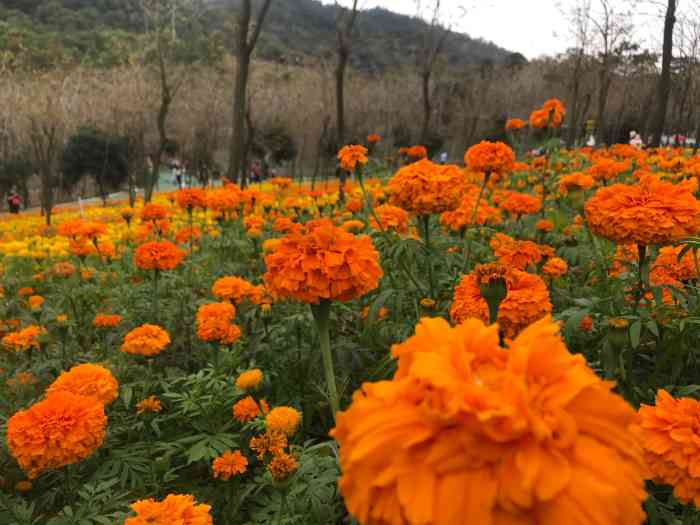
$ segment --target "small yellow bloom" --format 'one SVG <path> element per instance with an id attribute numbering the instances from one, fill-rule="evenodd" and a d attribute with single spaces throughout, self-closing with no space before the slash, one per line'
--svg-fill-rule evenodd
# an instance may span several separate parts
<path id="1" fill-rule="evenodd" d="M 136 404 L 137 414 L 150 413 L 156 413 L 161 411 L 162 407 L 161 403 L 157 397 L 152 395 L 147 398 Z"/>
<path id="2" fill-rule="evenodd" d="M 434 309 L 436 305 L 436 303 L 433 299 L 427 298 L 423 298 L 420 302 L 421 306 L 422 306 L 427 309 Z"/>
<path id="3" fill-rule="evenodd" d="M 240 374 L 236 380 L 235 384 L 238 389 L 243 390 L 249 390 L 254 389 L 258 387 L 262 381 L 263 377 L 263 372 L 258 369 L 251 369 Z"/>
<path id="4" fill-rule="evenodd" d="M 30 481 L 20 481 L 15 484 L 15 489 L 19 492 L 28 492 L 32 489 L 33 485 Z"/>
<path id="5" fill-rule="evenodd" d="M 620 318 L 609 319 L 608 324 L 613 328 L 620 329 L 624 329 L 628 327 L 629 326 L 629 322 L 627 320 Z"/>

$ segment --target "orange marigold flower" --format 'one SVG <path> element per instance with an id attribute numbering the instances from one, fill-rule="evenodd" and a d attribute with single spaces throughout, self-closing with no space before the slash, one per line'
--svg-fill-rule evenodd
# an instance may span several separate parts
<path id="1" fill-rule="evenodd" d="M 364 146 L 358 145 L 346 145 L 339 151 L 337 156 L 341 166 L 345 171 L 354 172 L 358 165 L 363 166 L 367 164 L 368 160 L 367 156 L 368 150 Z"/>
<path id="2" fill-rule="evenodd" d="M 238 186 L 229 183 L 222 188 L 211 190 L 206 194 L 206 206 L 210 209 L 216 212 L 226 214 L 233 214 L 240 206 L 242 198 L 242 192 Z"/>
<path id="3" fill-rule="evenodd" d="M 160 221 L 165 219 L 169 216 L 168 208 L 162 205 L 157 204 L 153 203 L 148 203 L 142 208 L 140 217 L 144 221 Z"/>
<path id="4" fill-rule="evenodd" d="M 286 177 L 275 177 L 269 180 L 269 183 L 281 189 L 285 189 L 291 187 L 293 184 L 293 179 Z"/>
<path id="5" fill-rule="evenodd" d="M 535 214 L 541 211 L 542 207 L 542 202 L 540 198 L 532 195 L 516 192 L 508 192 L 504 200 L 500 202 L 499 207 L 503 210 L 508 212 L 514 216 L 519 217 L 524 215 Z"/>
<path id="6" fill-rule="evenodd" d="M 273 456 L 267 467 L 268 470 L 271 474 L 274 480 L 279 482 L 285 480 L 298 469 L 298 462 L 294 457 L 287 453 L 282 452 Z"/>
<path id="7" fill-rule="evenodd" d="M 404 149 L 405 153 L 408 157 L 419 160 L 424 159 L 428 157 L 428 153 L 427 148 L 421 145 L 415 145 Z"/>
<path id="8" fill-rule="evenodd" d="M 38 310 L 43 305 L 45 301 L 44 297 L 43 297 L 39 295 L 33 295 L 28 298 L 27 302 L 30 310 Z"/>
<path id="9" fill-rule="evenodd" d="M 191 210 L 195 208 L 206 208 L 207 204 L 207 197 L 204 190 L 197 188 L 184 188 L 186 189 L 181 189 L 176 192 L 175 197 L 178 206 L 184 209 Z"/>
<path id="10" fill-rule="evenodd" d="M 94 327 L 99 328 L 113 328 L 117 326 L 121 323 L 122 318 L 120 315 L 112 314 L 97 314 L 94 319 L 92 323 Z"/>
<path id="11" fill-rule="evenodd" d="M 652 287 L 667 281 L 687 282 L 693 279 L 697 279 L 697 274 L 692 253 L 688 250 L 679 260 L 679 256 L 684 248 L 684 244 L 679 246 L 669 246 L 660 248 L 658 255 L 651 268 L 650 279 Z M 638 260 L 638 256 L 633 260 Z"/>
<path id="12" fill-rule="evenodd" d="M 107 420 L 102 403 L 91 397 L 82 396 L 66 391 L 60 391 L 48 395 L 46 399 L 33 405 L 28 409 L 17 412 L 7 422 L 7 441 L 9 449 L 29 479 L 35 479 L 42 471 L 60 468 L 84 460 L 100 447 L 104 439 Z"/>
<path id="13" fill-rule="evenodd" d="M 281 432 L 275 432 L 267 431 L 267 433 L 251 438 L 249 445 L 251 450 L 255 453 L 258 459 L 262 461 L 267 453 L 273 456 L 281 454 L 288 445 L 287 435 Z"/>
<path id="14" fill-rule="evenodd" d="M 69 277 L 75 273 L 76 269 L 72 263 L 68 262 L 57 262 L 52 268 L 52 273 L 57 276 L 62 277 Z"/>
<path id="15" fill-rule="evenodd" d="M 690 180 L 675 185 L 657 180 L 652 177 L 646 177 L 639 184 L 633 185 L 616 184 L 608 187 L 600 188 L 585 206 L 586 221 L 595 234 L 620 244 L 632 243 L 644 245 L 668 244 L 696 234 L 700 228 L 700 203 L 694 196 L 695 183 Z"/>
<path id="16" fill-rule="evenodd" d="M 358 199 L 352 199 L 347 202 L 345 206 L 346 210 L 352 213 L 356 213 L 362 210 L 364 206 L 362 200 Z"/>
<path id="17" fill-rule="evenodd" d="M 442 166 L 425 159 L 403 167 L 393 176 L 388 185 L 388 189 L 391 195 L 390 199 L 392 204 L 400 207 L 409 212 L 419 215 L 438 213 L 454 210 L 460 204 L 465 178 L 464 173 L 455 166 Z"/>
<path id="18" fill-rule="evenodd" d="M 210 513 L 211 505 L 198 504 L 192 495 L 178 495 L 170 494 L 162 501 L 158 502 L 153 499 L 141 500 L 132 504 L 131 508 L 136 515 L 135 517 L 127 518 L 123 525 L 213 525 L 213 519 Z"/>
<path id="19" fill-rule="evenodd" d="M 236 305 L 246 299 L 252 300 L 256 294 L 256 287 L 245 279 L 235 276 L 228 276 L 217 279 L 212 287 L 212 292 L 216 299 L 230 301 Z"/>
<path id="20" fill-rule="evenodd" d="M 543 109 L 539 109 L 534 111 L 530 114 L 529 121 L 531 127 L 535 129 L 542 129 L 547 128 L 550 124 L 550 116 L 548 111 Z"/>
<path id="21" fill-rule="evenodd" d="M 73 394 L 94 398 L 106 406 L 110 404 L 119 396 L 119 384 L 110 371 L 103 366 L 86 363 L 72 367 L 68 372 L 62 372 L 60 376 L 47 388 L 46 395 L 48 396 L 56 392 L 69 392 Z"/>
<path id="22" fill-rule="evenodd" d="M 280 432 L 290 436 L 295 434 L 301 422 L 302 414 L 297 410 L 291 407 L 283 406 L 272 409 L 267 415 L 265 420 L 267 430 L 270 432 Z"/>
<path id="23" fill-rule="evenodd" d="M 466 193 L 460 205 L 456 210 L 443 213 L 440 220 L 443 225 L 453 231 L 460 231 L 471 225 L 474 218 L 474 211 L 478 197 L 479 189 L 475 187 L 470 187 Z M 501 222 L 501 217 L 500 210 L 490 206 L 486 200 L 482 198 L 477 211 L 475 221 L 477 225 L 493 224 L 497 224 Z"/>
<path id="24" fill-rule="evenodd" d="M 382 229 L 404 234 L 408 232 L 408 225 L 409 217 L 407 212 L 399 207 L 385 204 L 375 208 L 374 211 L 379 223 L 375 220 L 374 216 L 370 219 L 370 224 L 373 229 Z"/>
<path id="25" fill-rule="evenodd" d="M 256 215 L 251 215 L 244 218 L 244 225 L 247 230 L 259 230 L 263 228 L 266 223 L 265 219 L 263 217 Z"/>
<path id="26" fill-rule="evenodd" d="M 508 273 L 505 279 L 507 295 L 500 305 L 497 320 L 506 337 L 512 338 L 528 326 L 549 314 L 553 310 L 546 284 L 540 277 L 520 270 L 512 269 Z M 487 323 L 489 319 L 489 312 L 487 302 L 481 295 L 481 284 L 478 273 L 474 272 L 463 277 L 455 290 L 453 302 L 450 311 L 451 318 L 456 323 L 460 324 L 471 318 L 479 319 Z"/>
<path id="27" fill-rule="evenodd" d="M 505 234 L 497 233 L 492 238 L 489 244 L 500 263 L 513 268 L 523 270 L 531 266 L 537 265 L 543 258 L 542 247 L 531 241 L 522 241 L 514 239 Z"/>
<path id="28" fill-rule="evenodd" d="M 672 486 L 674 494 L 679 501 L 700 507 L 700 422 L 700 402 L 691 398 L 674 399 L 666 390 L 658 390 L 655 405 L 642 405 L 639 411 L 642 442 L 647 463 L 653 477 L 654 482 Z"/>
<path id="29" fill-rule="evenodd" d="M 43 332 L 42 328 L 36 325 L 31 325 L 19 331 L 9 333 L 2 338 L 2 345 L 7 348 L 16 352 L 29 350 L 30 349 L 39 349 L 39 338 Z"/>
<path id="30" fill-rule="evenodd" d="M 341 226 L 342 229 L 351 233 L 358 233 L 364 230 L 365 226 L 364 222 L 357 220 L 349 220 L 344 222 Z"/>
<path id="31" fill-rule="evenodd" d="M 251 396 L 247 396 L 234 404 L 232 409 L 233 417 L 236 420 L 242 423 L 246 423 L 253 420 L 261 414 L 260 406 L 258 404 Z"/>
<path id="32" fill-rule="evenodd" d="M 197 335 L 200 340 L 207 342 L 226 344 L 232 344 L 239 339 L 241 334 L 239 326 L 231 324 L 236 314 L 236 308 L 229 302 L 225 302 L 201 305 L 198 310 L 196 319 L 197 323 Z"/>
<path id="33" fill-rule="evenodd" d="M 506 130 L 511 131 L 519 130 L 524 128 L 528 124 L 524 120 L 517 118 L 512 118 L 507 120 L 505 126 Z"/>
<path id="34" fill-rule="evenodd" d="M 590 315 L 585 315 L 581 320 L 579 327 L 580 330 L 584 332 L 589 332 L 592 330 L 593 326 L 593 321 Z"/>
<path id="35" fill-rule="evenodd" d="M 135 263 L 137 267 L 143 270 L 172 270 L 178 267 L 186 255 L 186 253 L 170 241 L 155 241 L 142 244 L 135 251 Z"/>
<path id="36" fill-rule="evenodd" d="M 220 478 L 226 481 L 235 476 L 244 474 L 247 471 L 248 461 L 239 450 L 234 451 L 229 451 L 214 459 L 212 464 L 212 468 L 215 478 Z"/>
<path id="37" fill-rule="evenodd" d="M 152 395 L 136 404 L 137 414 L 150 413 L 157 413 L 162 410 L 162 406 L 160 400 L 154 395 Z"/>
<path id="38" fill-rule="evenodd" d="M 30 287 L 23 287 L 18 290 L 18 295 L 21 297 L 26 297 L 30 296 L 34 294 L 34 289 Z"/>
<path id="39" fill-rule="evenodd" d="M 183 228 L 178 231 L 175 237 L 176 243 L 181 244 L 187 244 L 191 242 L 195 242 L 199 240 L 202 236 L 201 229 L 197 226 L 188 227 Z"/>
<path id="40" fill-rule="evenodd" d="M 307 232 L 292 232 L 281 240 L 272 252 L 265 257 L 267 272 L 264 277 L 267 289 L 274 296 L 280 298 L 293 298 L 303 302 L 315 304 L 322 300 L 347 301 L 357 298 L 376 288 L 383 273 L 379 263 L 379 255 L 368 235 L 357 237 L 336 226 L 328 219 L 321 219 L 307 224 Z"/>
<path id="41" fill-rule="evenodd" d="M 512 171 L 515 160 L 515 155 L 512 149 L 502 142 L 495 142 L 483 141 L 467 149 L 465 156 L 465 164 L 470 171 L 491 174 L 505 175 Z"/>
<path id="42" fill-rule="evenodd" d="M 550 257 L 547 261 L 542 268 L 542 273 L 547 276 L 555 278 L 560 277 L 566 274 L 568 270 L 568 265 L 566 261 L 558 257 Z"/>
<path id="43" fill-rule="evenodd" d="M 149 357 L 157 355 L 165 349 L 170 344 L 171 340 L 167 332 L 159 326 L 150 324 L 145 324 L 127 333 L 124 338 L 120 350 L 125 353 Z"/>
<path id="44" fill-rule="evenodd" d="M 553 231 L 554 227 L 554 223 L 550 220 L 545 219 L 541 219 L 536 222 L 535 227 L 538 231 L 541 231 L 547 233 Z"/>
<path id="45" fill-rule="evenodd" d="M 291 218 L 283 216 L 284 217 L 278 217 L 274 222 L 272 226 L 273 231 L 280 233 L 285 233 L 289 231 L 294 228 L 296 224 Z"/>
<path id="46" fill-rule="evenodd" d="M 375 144 L 381 141 L 382 139 L 381 135 L 375 134 L 369 134 L 367 137 L 367 142 L 370 144 Z"/>
<path id="47" fill-rule="evenodd" d="M 505 348 L 499 346 L 498 328 L 474 319 L 452 329 L 443 318 L 422 319 L 415 336 L 391 349 L 399 369 L 391 380 L 364 384 L 347 411 L 338 414 L 333 436 L 340 443 L 341 491 L 349 512 L 361 523 L 380 525 L 459 525 L 468 520 L 476 524 L 520 524 L 559 525 L 565 523 L 587 523 L 640 525 L 645 519 L 642 504 L 645 499 L 643 454 L 634 434 L 635 412 L 623 399 L 612 391 L 614 384 L 600 380 L 581 356 L 570 354 L 558 333 L 558 325 L 548 318 L 529 327 Z M 582 502 L 596 501 L 595 509 L 587 505 L 590 515 L 577 514 Z"/>
<path id="48" fill-rule="evenodd" d="M 15 489 L 19 492 L 25 493 L 31 491 L 33 487 L 32 483 L 30 481 L 26 480 L 21 480 L 23 481 L 18 481 L 15 485 Z"/>
<path id="49" fill-rule="evenodd" d="M 74 239 L 80 238 L 92 240 L 107 233 L 106 224 L 94 221 L 87 221 L 79 218 L 66 221 L 58 226 L 57 231 L 59 235 Z"/>
<path id="50" fill-rule="evenodd" d="M 575 172 L 570 174 L 561 176 L 559 179 L 559 189 L 561 194 L 566 194 L 571 191 L 582 190 L 587 190 L 594 186 L 595 182 L 594 178 L 587 174 L 580 172 Z"/>
<path id="51" fill-rule="evenodd" d="M 39 382 L 34 374 L 30 372 L 17 372 L 14 377 L 10 378 L 6 381 L 7 386 L 11 388 L 16 388 L 22 386 L 27 386 L 34 385 Z"/>
<path id="52" fill-rule="evenodd" d="M 255 389 L 259 386 L 263 379 L 263 372 L 259 369 L 252 369 L 241 373 L 238 377 L 235 382 L 236 387 L 241 390 L 248 390 Z"/>
<path id="53" fill-rule="evenodd" d="M 600 158 L 591 167 L 587 169 L 587 173 L 596 181 L 608 181 L 616 178 L 623 173 L 630 169 L 630 164 L 626 162 L 619 162 L 612 159 Z"/>

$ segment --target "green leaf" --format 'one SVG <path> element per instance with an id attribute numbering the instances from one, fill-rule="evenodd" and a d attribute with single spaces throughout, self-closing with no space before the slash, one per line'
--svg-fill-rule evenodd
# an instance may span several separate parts
<path id="1" fill-rule="evenodd" d="M 641 322 L 637 319 L 630 327 L 630 336 L 631 346 L 635 349 L 639 347 L 641 334 Z"/>

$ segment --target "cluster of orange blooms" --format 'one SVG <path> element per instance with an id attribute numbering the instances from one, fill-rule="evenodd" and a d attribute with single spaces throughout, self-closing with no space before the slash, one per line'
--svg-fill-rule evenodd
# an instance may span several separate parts
<path id="1" fill-rule="evenodd" d="M 340 301 L 347 301 L 361 296 L 377 287 L 383 274 L 379 261 L 379 255 L 369 237 L 365 236 L 358 237 L 336 226 L 328 219 L 320 219 L 306 224 L 304 232 L 293 232 L 282 238 L 265 258 L 267 272 L 264 277 L 267 289 L 274 297 L 295 299 L 307 303 L 316 304 L 323 300 Z"/>
<path id="2" fill-rule="evenodd" d="M 160 353 L 170 344 L 171 340 L 169 335 L 164 329 L 159 326 L 150 324 L 145 324 L 131 331 L 124 337 L 120 350 L 125 353 L 150 357 L 156 356 Z"/>
<path id="3" fill-rule="evenodd" d="M 6 348 L 19 352 L 31 349 L 38 349 L 40 344 L 39 339 L 43 331 L 42 328 L 36 325 L 30 325 L 18 331 L 9 333 L 2 338 L 2 345 Z"/>
<path id="4" fill-rule="evenodd" d="M 364 384 L 346 411 L 337 415 L 337 425 L 332 434 L 340 444 L 341 490 L 350 513 L 362 523 L 381 525 L 459 525 L 467 518 L 477 524 L 531 523 L 557 525 L 564 523 L 641 524 L 645 517 L 641 504 L 645 499 L 643 453 L 634 433 L 635 411 L 588 367 L 583 356 L 570 354 L 557 333 L 558 325 L 546 318 L 524 329 L 505 349 L 499 345 L 498 325 L 487 327 L 473 318 L 452 329 L 444 319 L 422 319 L 415 336 L 392 348 L 392 355 L 399 360 L 393 380 Z"/>
<path id="5" fill-rule="evenodd" d="M 550 99 L 544 103 L 542 108 L 531 113 L 529 120 L 530 125 L 533 129 L 556 128 L 560 126 L 567 111 L 559 99 Z"/>
<path id="6" fill-rule="evenodd" d="M 226 302 L 221 303 L 216 303 L 206 304 L 199 307 L 196 317 L 197 327 L 197 335 L 200 340 L 212 343 L 218 343 L 224 345 L 230 345 L 236 342 L 241 336 L 241 331 L 239 327 L 232 323 L 236 314 L 236 310 L 232 303 Z"/>
<path id="7" fill-rule="evenodd" d="M 127 518 L 123 525 L 172 525 L 176 524 L 189 525 L 213 525 L 213 519 L 210 512 L 211 506 L 197 503 L 192 495 L 179 495 L 171 494 L 161 501 L 151 499 L 138 501 L 132 504 L 131 508 L 136 515 L 135 517 Z"/>
<path id="8" fill-rule="evenodd" d="M 539 276 L 504 265 L 499 265 L 502 271 L 499 277 L 503 279 L 507 293 L 506 297 L 500 304 L 498 312 L 498 322 L 506 337 L 514 337 L 528 326 L 549 314 L 553 310 L 546 284 Z M 489 317 L 489 311 L 487 301 L 482 295 L 483 277 L 478 266 L 475 271 L 462 277 L 454 292 L 453 302 L 450 311 L 451 318 L 455 323 L 460 324 L 474 317 L 488 323 Z"/>
<path id="9" fill-rule="evenodd" d="M 696 234 L 700 228 L 700 203 L 693 194 L 697 189 L 697 181 L 690 180 L 675 184 L 663 182 L 649 175 L 635 185 L 617 184 L 599 189 L 585 205 L 585 212 L 587 224 L 595 234 L 620 244 L 632 243 L 642 245 L 668 244 Z"/>
<path id="10" fill-rule="evenodd" d="M 390 199 L 392 204 L 416 215 L 422 215 L 437 214 L 453 210 L 458 207 L 465 185 L 465 175 L 457 166 L 435 164 L 428 159 L 424 159 L 401 168 L 390 180 L 387 188 L 390 194 Z"/>
<path id="11" fill-rule="evenodd" d="M 359 167 L 366 165 L 368 161 L 367 155 L 368 151 L 364 146 L 358 145 L 349 145 L 343 147 L 338 154 L 338 159 L 342 168 L 347 171 L 352 173 Z"/>
<path id="12" fill-rule="evenodd" d="M 172 270 L 178 267 L 187 254 L 176 245 L 169 241 L 156 241 L 144 243 L 137 248 L 134 253 L 134 261 L 137 267 L 143 270 L 157 270 L 159 271 Z"/>

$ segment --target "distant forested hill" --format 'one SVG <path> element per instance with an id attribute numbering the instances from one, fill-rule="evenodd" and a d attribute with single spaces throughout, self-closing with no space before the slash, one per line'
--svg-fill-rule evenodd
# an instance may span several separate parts
<path id="1" fill-rule="evenodd" d="M 49 67 L 53 63 L 82 61 L 104 66 L 122 60 L 145 27 L 140 7 L 141 0 L 0 0 L 0 53 L 28 54 L 35 67 Z M 315 0 L 275 0 L 258 49 L 258 56 L 270 60 L 303 62 L 330 56 L 334 53 L 336 7 L 324 5 Z M 373 9 L 360 13 L 353 53 L 353 65 L 364 70 L 380 70 L 415 63 L 420 36 L 428 26 L 417 18 L 401 15 L 382 9 Z M 524 61 L 522 55 L 505 50 L 494 44 L 460 34 L 452 34 L 446 45 L 445 53 L 450 65 L 517 62 Z M 198 0 L 202 5 L 200 23 L 203 30 L 214 34 L 232 26 L 234 14 L 240 0 Z"/>

